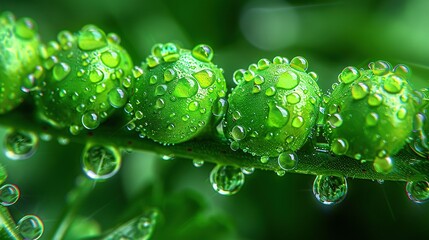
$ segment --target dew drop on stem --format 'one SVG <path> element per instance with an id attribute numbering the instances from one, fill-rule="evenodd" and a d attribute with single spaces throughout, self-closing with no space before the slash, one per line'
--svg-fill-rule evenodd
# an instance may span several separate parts
<path id="1" fill-rule="evenodd" d="M 334 205 L 340 203 L 346 196 L 348 188 L 346 177 L 341 176 L 318 175 L 315 179 L 313 185 L 313 193 L 318 201 L 325 205 Z"/>
<path id="2" fill-rule="evenodd" d="M 121 155 L 118 149 L 112 146 L 105 146 L 94 144 L 87 144 L 83 152 L 82 159 L 83 170 L 88 177 L 95 180 L 102 180 L 107 179 L 112 177 L 119 171 L 121 164 Z"/>
<path id="3" fill-rule="evenodd" d="M 27 159 L 31 157 L 36 152 L 39 143 L 39 139 L 37 135 L 31 132 L 20 131 L 14 130 L 10 130 L 6 135 L 4 141 L 4 145 L 3 150 L 5 154 L 9 159 L 14 160 L 18 160 Z"/>
<path id="4" fill-rule="evenodd" d="M 231 166 L 218 165 L 210 172 L 210 181 L 214 190 L 222 195 L 233 195 L 240 191 L 240 190 L 244 184 L 245 180 L 245 176 L 239 167 L 238 168 Z"/>

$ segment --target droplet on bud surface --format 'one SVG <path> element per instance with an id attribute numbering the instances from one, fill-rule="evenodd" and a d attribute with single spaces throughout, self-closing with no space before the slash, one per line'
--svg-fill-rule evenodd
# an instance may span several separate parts
<path id="1" fill-rule="evenodd" d="M 42 220 L 38 217 L 34 215 L 27 215 L 20 219 L 17 225 L 17 228 L 19 232 L 23 237 L 24 239 L 29 240 L 35 240 L 39 239 L 42 235 L 44 231 L 44 226 Z"/>
<path id="2" fill-rule="evenodd" d="M 210 172 L 210 181 L 214 190 L 220 194 L 225 195 L 233 195 L 237 193 L 243 186 L 245 181 L 245 177 L 243 173 L 240 168 L 238 168 L 231 166 L 218 165 Z"/>
<path id="3" fill-rule="evenodd" d="M 333 205 L 337 204 L 342 201 L 345 197 L 347 193 L 348 187 L 346 178 L 344 176 L 338 177 L 340 176 L 318 175 L 315 179 L 313 185 L 313 193 L 317 200 L 323 204 L 328 205 Z"/>
<path id="4" fill-rule="evenodd" d="M 14 160 L 18 160 L 27 159 L 31 157 L 36 151 L 38 147 L 39 139 L 37 135 L 31 132 L 27 132 L 14 130 L 10 130 L 5 136 L 4 145 L 3 149 L 5 154 L 9 159 Z"/>
<path id="5" fill-rule="evenodd" d="M 83 165 L 83 169 L 86 175 L 92 179 L 97 180 L 102 180 L 110 178 L 116 174 L 119 170 L 121 165 L 121 157 L 120 153 L 116 147 L 110 146 L 95 145 L 91 144 L 87 144 L 83 152 L 82 161 Z"/>

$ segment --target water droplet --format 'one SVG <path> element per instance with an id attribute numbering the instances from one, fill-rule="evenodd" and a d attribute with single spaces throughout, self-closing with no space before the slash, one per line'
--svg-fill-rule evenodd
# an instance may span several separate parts
<path id="1" fill-rule="evenodd" d="M 269 159 L 269 157 L 267 156 L 262 156 L 261 155 L 260 162 L 264 164 L 267 163 L 268 163 Z"/>
<path id="2" fill-rule="evenodd" d="M 155 103 L 155 108 L 157 109 L 161 109 L 165 107 L 165 103 L 164 99 L 160 98 L 158 98 Z"/>
<path id="3" fill-rule="evenodd" d="M 206 88 L 212 85 L 215 81 L 215 77 L 214 73 L 210 70 L 209 69 L 205 69 L 193 74 L 193 75 L 195 78 L 199 83 L 202 88 Z"/>
<path id="4" fill-rule="evenodd" d="M 125 90 L 119 87 L 111 90 L 108 94 L 108 100 L 111 106 L 115 108 L 120 108 L 124 106 L 126 104 L 127 100 L 127 95 Z"/>
<path id="5" fill-rule="evenodd" d="M 381 104 L 383 100 L 383 99 L 382 95 L 381 95 L 377 93 L 374 94 L 369 96 L 368 99 L 368 104 L 371 106 L 375 107 L 381 105 Z"/>
<path id="6" fill-rule="evenodd" d="M 359 83 L 352 86 L 351 91 L 351 92 L 353 99 L 358 100 L 362 99 L 367 96 L 369 92 L 369 88 L 365 83 L 359 82 Z"/>
<path id="7" fill-rule="evenodd" d="M 265 59 L 260 59 L 257 64 L 259 70 L 264 70 L 268 68 L 270 64 L 270 61 L 269 60 L 264 58 Z"/>
<path id="8" fill-rule="evenodd" d="M 106 90 L 106 86 L 107 87 L 105 82 L 102 82 L 96 85 L 96 93 L 101 93 L 105 91 Z"/>
<path id="9" fill-rule="evenodd" d="M 37 25 L 32 19 L 28 18 L 22 18 L 17 21 L 16 22 L 14 31 L 17 36 L 24 39 L 30 39 L 36 36 L 37 34 Z"/>
<path id="10" fill-rule="evenodd" d="M 395 74 L 400 76 L 406 79 L 410 77 L 411 73 L 411 71 L 409 67 L 405 65 L 401 64 L 397 64 L 399 65 L 396 65 L 394 69 L 393 70 L 393 71 Z"/>
<path id="11" fill-rule="evenodd" d="M 213 115 L 217 117 L 220 117 L 225 115 L 228 104 L 228 101 L 224 98 L 218 98 L 216 102 L 212 105 L 212 109 L 211 110 Z"/>
<path id="12" fill-rule="evenodd" d="M 329 116 L 327 121 L 331 128 L 337 128 L 341 126 L 343 122 L 343 120 L 340 114 L 336 113 L 334 114 L 333 114 Z"/>
<path id="13" fill-rule="evenodd" d="M 153 85 L 157 83 L 158 79 L 159 78 L 155 75 L 152 75 L 151 77 L 150 75 L 149 82 L 152 86 Z"/>
<path id="14" fill-rule="evenodd" d="M 239 148 L 239 142 L 237 141 L 232 141 L 230 144 L 230 149 L 233 151 L 237 151 Z"/>
<path id="15" fill-rule="evenodd" d="M 423 203 L 429 200 L 429 182 L 427 181 L 410 181 L 412 182 L 407 182 L 406 187 L 406 191 L 409 198 L 411 200 L 416 203 Z"/>
<path id="16" fill-rule="evenodd" d="M 276 88 L 272 86 L 268 88 L 267 88 L 265 92 L 266 96 L 271 96 L 275 95 L 276 91 Z"/>
<path id="17" fill-rule="evenodd" d="M 331 150 L 334 154 L 339 155 L 343 155 L 348 151 L 349 145 L 347 140 L 346 139 L 338 138 L 339 139 L 334 139 L 331 143 Z"/>
<path id="18" fill-rule="evenodd" d="M 386 74 L 390 71 L 391 67 L 389 63 L 384 61 L 377 61 L 372 65 L 371 66 L 372 72 L 376 75 L 380 76 Z"/>
<path id="19" fill-rule="evenodd" d="M 200 45 L 195 46 L 192 51 L 192 56 L 198 60 L 205 62 L 209 62 L 212 61 L 214 54 L 213 49 L 209 46 L 204 44 L 200 44 Z"/>
<path id="20" fill-rule="evenodd" d="M 12 184 L 6 184 L 0 187 L 0 204 L 3 206 L 8 206 L 12 205 L 17 202 L 20 196 L 20 192 L 17 186 Z"/>
<path id="21" fill-rule="evenodd" d="M 187 77 L 183 77 L 185 78 L 180 78 L 177 83 L 173 92 L 173 95 L 180 98 L 186 98 L 194 96 L 198 91 L 198 86 L 196 82 L 193 78 Z"/>
<path id="22" fill-rule="evenodd" d="M 323 204 L 328 205 L 332 205 L 340 203 L 346 196 L 348 189 L 347 181 L 345 177 L 322 175 L 318 175 L 315 179 L 313 185 L 313 193 L 317 200 Z"/>
<path id="23" fill-rule="evenodd" d="M 120 153 L 118 149 L 112 146 L 105 146 L 93 144 L 87 144 L 83 152 L 82 159 L 83 169 L 86 175 L 90 178 L 96 180 L 102 180 L 110 178 L 118 172 L 121 165 L 121 157 Z"/>
<path id="24" fill-rule="evenodd" d="M 193 165 L 198 168 L 203 166 L 204 164 L 204 160 L 198 159 L 194 159 L 193 161 Z"/>
<path id="25" fill-rule="evenodd" d="M 278 83 L 277 81 L 276 87 L 282 88 L 288 90 L 290 90 L 296 87 L 299 83 L 299 77 L 295 72 L 291 71 L 287 71 L 279 76 L 278 79 Z"/>
<path id="26" fill-rule="evenodd" d="M 339 77 L 340 81 L 346 84 L 348 84 L 354 81 L 360 77 L 360 74 L 358 69 L 354 67 L 350 66 L 345 68 L 344 68 L 342 72 L 340 73 Z"/>
<path id="27" fill-rule="evenodd" d="M 66 63 L 62 62 L 55 65 L 53 69 L 53 76 L 56 81 L 60 81 L 64 79 L 70 73 L 71 69 L 69 65 Z"/>
<path id="28" fill-rule="evenodd" d="M 167 85 L 163 84 L 159 85 L 155 88 L 155 94 L 156 96 L 160 96 L 164 95 L 167 91 Z"/>
<path id="29" fill-rule="evenodd" d="M 236 70 L 233 75 L 233 82 L 237 85 L 241 84 L 239 83 L 243 81 L 244 81 L 244 74 L 245 70 L 241 69 L 237 70 Z"/>
<path id="30" fill-rule="evenodd" d="M 254 173 L 255 169 L 254 167 L 242 167 L 241 169 L 242 173 L 246 175 L 250 175 Z"/>
<path id="31" fill-rule="evenodd" d="M 162 154 L 161 159 L 167 161 L 174 160 L 174 156 L 175 157 L 173 154 L 169 154 L 167 155 L 163 155 Z"/>
<path id="32" fill-rule="evenodd" d="M 365 121 L 366 121 L 366 125 L 369 127 L 376 126 L 378 122 L 379 118 L 378 114 L 374 112 L 371 112 L 371 113 L 367 115 Z"/>
<path id="33" fill-rule="evenodd" d="M 246 131 L 242 126 L 238 125 L 237 125 L 233 127 L 231 133 L 232 138 L 236 141 L 239 141 L 245 138 L 246 136 Z"/>
<path id="34" fill-rule="evenodd" d="M 171 131 L 172 130 L 174 130 L 175 126 L 173 123 L 169 123 L 171 124 L 168 124 L 167 129 Z"/>
<path id="35" fill-rule="evenodd" d="M 107 50 L 101 54 L 101 59 L 104 64 L 108 67 L 114 68 L 118 66 L 121 60 L 121 58 L 117 51 L 111 50 Z"/>
<path id="36" fill-rule="evenodd" d="M 286 98 L 288 103 L 292 104 L 296 104 L 300 102 L 301 98 L 299 94 L 295 92 L 292 93 L 288 95 L 287 96 Z"/>
<path id="37" fill-rule="evenodd" d="M 401 76 L 391 75 L 385 81 L 383 86 L 386 91 L 393 94 L 398 93 L 402 90 L 402 85 L 404 81 Z"/>
<path id="38" fill-rule="evenodd" d="M 318 81 L 319 75 L 318 77 L 317 73 L 313 72 L 309 72 L 308 74 L 314 81 Z"/>
<path id="39" fill-rule="evenodd" d="M 261 90 L 261 89 L 260 85 L 254 85 L 252 89 L 252 93 L 255 94 L 260 92 Z"/>
<path id="40" fill-rule="evenodd" d="M 92 70 L 89 74 L 89 80 L 94 83 L 96 83 L 102 80 L 103 80 L 104 76 L 103 72 L 102 71 L 98 69 L 96 69 Z"/>
<path id="41" fill-rule="evenodd" d="M 282 127 L 288 122 L 289 118 L 289 112 L 284 108 L 280 106 L 279 106 L 273 102 L 271 102 L 267 105 L 269 105 L 269 111 L 267 120 L 267 124 L 272 127 L 280 128 Z"/>
<path id="42" fill-rule="evenodd" d="M 388 156 L 384 156 L 386 157 L 376 157 L 373 163 L 373 166 L 376 172 L 383 174 L 387 174 L 391 172 L 393 169 L 393 160 Z"/>
<path id="43" fill-rule="evenodd" d="M 255 73 L 251 71 L 244 71 L 243 76 L 244 80 L 248 82 L 252 80 L 255 76 Z"/>
<path id="44" fill-rule="evenodd" d="M 303 126 L 304 122 L 304 118 L 302 116 L 299 116 L 295 117 L 292 121 L 292 126 L 296 128 L 299 128 Z"/>
<path id="45" fill-rule="evenodd" d="M 242 172 L 240 168 L 230 166 L 226 166 L 218 165 L 210 172 L 210 181 L 214 190 L 219 193 L 223 195 L 233 195 L 237 193 L 241 189 L 244 184 L 245 180 L 245 176 Z"/>
<path id="46" fill-rule="evenodd" d="M 195 101 L 191 101 L 193 102 L 190 102 L 188 106 L 188 110 L 192 112 L 197 111 L 199 107 L 199 103 Z"/>
<path id="47" fill-rule="evenodd" d="M 151 55 L 146 58 L 146 62 L 150 68 L 153 68 L 159 65 L 160 61 L 160 59 L 155 56 Z"/>
<path id="48" fill-rule="evenodd" d="M 163 45 L 161 50 L 161 54 L 163 57 L 164 61 L 169 62 L 173 62 L 179 59 L 180 55 L 179 53 L 179 49 L 177 45 L 173 43 L 167 43 Z"/>
<path id="49" fill-rule="evenodd" d="M 94 26 L 85 26 L 80 33 L 78 39 L 78 47 L 83 50 L 93 50 L 101 48 L 107 46 L 107 40 L 104 32 Z"/>
<path id="50" fill-rule="evenodd" d="M 12 160 L 18 160 L 27 159 L 34 155 L 38 147 L 39 139 L 37 135 L 31 132 L 28 132 L 12 130 L 7 133 L 5 137 L 3 150 L 6 156 L 7 157 Z"/>
<path id="51" fill-rule="evenodd" d="M 132 68 L 132 73 L 134 78 L 139 78 L 142 74 L 143 76 L 143 72 L 144 72 L 142 68 L 138 66 L 134 66 L 133 70 Z"/>
<path id="52" fill-rule="evenodd" d="M 83 126 L 87 129 L 92 130 L 97 128 L 100 124 L 100 119 L 98 115 L 95 111 L 89 111 L 82 115 L 81 122 Z"/>
<path id="53" fill-rule="evenodd" d="M 282 152 L 278 157 L 278 163 L 280 167 L 284 170 L 291 170 L 295 168 L 297 164 L 298 160 L 298 159 L 295 153 L 291 152 Z"/>
<path id="54" fill-rule="evenodd" d="M 304 57 L 298 56 L 296 57 L 295 57 L 291 60 L 290 65 L 293 68 L 300 71 L 306 71 L 308 67 L 308 63 L 306 59 Z"/>
<path id="55" fill-rule="evenodd" d="M 44 231 L 44 226 L 42 220 L 38 217 L 34 215 L 26 215 L 18 221 L 17 226 L 18 232 L 27 240 L 35 240 L 39 239 L 42 235 Z"/>
<path id="56" fill-rule="evenodd" d="M 255 76 L 254 81 L 254 83 L 258 85 L 263 84 L 265 80 L 264 81 L 264 77 L 260 75 L 256 75 L 258 76 Z"/>

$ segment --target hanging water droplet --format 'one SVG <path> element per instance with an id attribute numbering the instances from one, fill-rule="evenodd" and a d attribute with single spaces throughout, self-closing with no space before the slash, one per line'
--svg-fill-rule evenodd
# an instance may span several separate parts
<path id="1" fill-rule="evenodd" d="M 39 239 L 42 235 L 44 231 L 44 226 L 42 220 L 38 217 L 34 215 L 26 215 L 18 221 L 17 226 L 18 232 L 27 240 L 35 240 Z"/>
<path id="2" fill-rule="evenodd" d="M 290 62 L 290 66 L 295 69 L 302 71 L 306 71 L 308 67 L 308 63 L 306 59 L 304 57 L 298 56 L 296 57 L 294 57 Z"/>
<path id="3" fill-rule="evenodd" d="M 242 167 L 241 169 L 242 173 L 246 175 L 250 175 L 254 173 L 255 169 L 254 167 Z"/>
<path id="4" fill-rule="evenodd" d="M 57 64 L 56 63 L 53 69 L 53 76 L 56 81 L 60 81 L 64 79 L 69 74 L 71 70 L 70 66 L 67 63 L 61 62 Z"/>
<path id="5" fill-rule="evenodd" d="M 96 180 L 102 180 L 110 178 L 118 172 L 121 165 L 121 157 L 120 153 L 118 149 L 112 146 L 105 146 L 94 144 L 87 144 L 83 150 L 82 161 L 83 169 L 86 175 L 90 178 Z"/>
<path id="6" fill-rule="evenodd" d="M 406 192 L 410 200 L 411 200 L 416 203 L 423 203 L 429 200 L 429 182 L 427 181 L 410 181 L 412 182 L 407 182 L 406 187 Z"/>
<path id="7" fill-rule="evenodd" d="M 119 87 L 111 90 L 108 94 L 108 100 L 111 106 L 115 108 L 120 108 L 126 104 L 127 100 L 127 95 L 125 90 Z"/>
<path id="8" fill-rule="evenodd" d="M 288 121 L 289 119 L 289 112 L 284 108 L 280 106 L 279 106 L 273 102 L 269 102 L 268 107 L 269 105 L 269 111 L 267 120 L 267 124 L 272 127 L 280 128 L 284 126 Z"/>
<path id="9" fill-rule="evenodd" d="M 172 154 L 168 154 L 170 155 L 163 155 L 162 154 L 161 159 L 166 161 L 173 160 L 174 160 L 174 157 L 176 157 Z"/>
<path id="10" fill-rule="evenodd" d="M 360 74 L 358 69 L 354 67 L 350 66 L 345 68 L 344 68 L 342 72 L 340 73 L 339 77 L 340 81 L 346 84 L 348 84 L 354 81 L 360 77 Z"/>
<path id="11" fill-rule="evenodd" d="M 18 187 L 16 185 L 10 184 L 6 184 L 0 187 L 0 204 L 3 206 L 8 206 L 12 205 L 17 202 L 20 196 L 20 192 Z"/>
<path id="12" fill-rule="evenodd" d="M 347 179 L 343 176 L 338 176 L 318 175 L 315 179 L 313 185 L 313 193 L 317 200 L 323 204 L 328 205 L 332 205 L 340 203 L 346 196 L 348 190 Z"/>
<path id="13" fill-rule="evenodd" d="M 95 111 L 89 111 L 82 115 L 81 122 L 83 126 L 87 129 L 92 130 L 97 128 L 100 124 L 100 119 L 98 115 Z"/>
<path id="14" fill-rule="evenodd" d="M 351 92 L 353 99 L 358 100 L 362 99 L 367 96 L 369 92 L 369 88 L 365 83 L 359 82 L 359 83 L 352 86 L 351 91 Z"/>
<path id="15" fill-rule="evenodd" d="M 295 72 L 291 71 L 287 71 L 279 76 L 278 79 L 278 83 L 277 81 L 276 87 L 282 88 L 288 90 L 290 90 L 296 87 L 299 83 L 299 77 Z"/>
<path id="16" fill-rule="evenodd" d="M 192 56 L 198 60 L 205 62 L 210 62 L 213 58 L 214 54 L 213 49 L 209 46 L 204 44 L 200 44 L 200 45 L 195 46 L 192 51 Z"/>
<path id="17" fill-rule="evenodd" d="M 27 132 L 14 130 L 9 130 L 5 137 L 3 150 L 6 156 L 7 157 L 12 160 L 18 160 L 27 159 L 31 157 L 36 151 L 38 147 L 39 139 L 37 135 L 31 132 Z"/>
<path id="18" fill-rule="evenodd" d="M 186 98 L 194 96 L 197 92 L 198 90 L 198 86 L 196 82 L 193 78 L 187 77 L 183 77 L 185 78 L 180 78 L 177 83 L 173 92 L 173 95 L 180 98 Z"/>
<path id="19" fill-rule="evenodd" d="M 210 172 L 210 181 L 214 190 L 219 193 L 223 195 L 233 195 L 237 193 L 241 189 L 244 184 L 245 180 L 245 176 L 242 172 L 240 168 L 232 167 L 234 166 L 228 166 L 218 165 Z"/>
<path id="20" fill-rule="evenodd" d="M 383 174 L 387 174 L 391 172 L 393 169 L 393 160 L 388 156 L 384 156 L 386 157 L 376 157 L 373 163 L 374 170 L 379 173 Z"/>
<path id="21" fill-rule="evenodd" d="M 280 167 L 284 170 L 291 170 L 295 168 L 297 164 L 298 160 L 298 158 L 296 154 L 292 152 L 282 152 L 278 157 L 278 163 Z"/>
<path id="22" fill-rule="evenodd" d="M 85 26 L 80 33 L 78 39 L 78 47 L 83 50 L 93 50 L 101 48 L 107 46 L 107 40 L 104 32 L 94 26 Z"/>
<path id="23" fill-rule="evenodd" d="M 193 161 L 193 165 L 198 168 L 203 166 L 204 164 L 204 160 L 198 159 L 194 159 Z"/>
<path id="24" fill-rule="evenodd" d="M 199 83 L 202 88 L 207 88 L 212 85 L 215 81 L 215 74 L 209 69 L 206 69 L 202 70 L 193 74 L 193 75 L 195 78 Z"/>

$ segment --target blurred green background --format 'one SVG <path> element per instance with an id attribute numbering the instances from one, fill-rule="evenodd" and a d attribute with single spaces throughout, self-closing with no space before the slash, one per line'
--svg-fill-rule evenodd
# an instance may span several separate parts
<path id="1" fill-rule="evenodd" d="M 309 60 L 309 70 L 318 73 L 320 86 L 327 91 L 343 68 L 350 65 L 365 67 L 371 61 L 381 59 L 390 61 L 393 65 L 404 63 L 410 66 L 413 72 L 412 84 L 417 88 L 429 86 L 429 1 L 420 0 L 410 1 L 300 1 L 260 0 L 246 1 L 210 0 L 206 1 L 142 0 L 67 0 L 60 1 L 39 0 L 0 0 L 0 11 L 10 10 L 18 17 L 30 17 L 37 21 L 43 41 L 54 40 L 60 30 L 78 31 L 85 23 L 98 25 L 107 32 L 116 32 L 121 36 L 123 45 L 129 52 L 136 64 L 146 58 L 155 43 L 173 41 L 188 49 L 201 42 L 211 45 L 215 52 L 214 62 L 223 68 L 230 87 L 232 87 L 232 73 L 239 68 L 244 68 L 264 57 L 270 59 L 278 55 L 290 58 L 300 54 Z M 347 199 L 337 206 L 324 206 L 318 203 L 312 193 L 313 176 L 289 174 L 279 178 L 274 172 L 257 171 L 246 178 L 246 184 L 237 195 L 228 197 L 222 196 L 213 191 L 209 181 L 209 174 L 214 165 L 207 163 L 201 168 L 194 168 L 190 160 L 177 159 L 166 161 L 151 153 L 132 152 L 124 154 L 123 166 L 119 174 L 105 182 L 98 184 L 81 210 L 82 222 L 94 229 L 108 230 L 146 208 L 157 207 L 162 212 L 153 239 L 319 239 L 360 237 L 366 239 L 417 237 L 426 237 L 429 224 L 429 203 L 418 205 L 408 200 L 402 182 L 387 182 L 380 184 L 375 181 L 348 179 L 349 189 Z M 9 208 L 16 220 L 26 214 L 35 214 L 43 218 L 48 234 L 64 206 L 66 193 L 75 185 L 76 176 L 81 174 L 80 153 L 84 146 L 71 143 L 65 146 L 54 140 L 42 142 L 35 156 L 25 161 L 11 161 L 1 154 L 0 159 L 10 175 L 7 182 L 17 184 L 22 192 L 20 201 Z"/>

